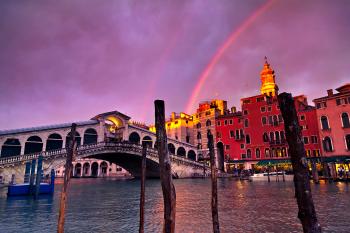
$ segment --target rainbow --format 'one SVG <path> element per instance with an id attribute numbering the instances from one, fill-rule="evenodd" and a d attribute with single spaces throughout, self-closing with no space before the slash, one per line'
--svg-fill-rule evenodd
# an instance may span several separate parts
<path id="1" fill-rule="evenodd" d="M 186 111 L 188 113 L 192 111 L 192 109 L 203 86 L 215 66 L 226 51 L 237 39 L 255 20 L 268 9 L 269 9 L 276 0 L 269 0 L 263 5 L 259 8 L 246 20 L 235 30 L 231 33 L 227 40 L 221 45 L 212 58 L 199 77 L 198 81 L 195 86 L 193 90 L 190 98 L 187 104 Z"/>

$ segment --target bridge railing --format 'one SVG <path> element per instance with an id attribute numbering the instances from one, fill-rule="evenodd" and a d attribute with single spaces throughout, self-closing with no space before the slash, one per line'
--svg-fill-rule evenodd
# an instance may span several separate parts
<path id="1" fill-rule="evenodd" d="M 99 142 L 101 143 L 82 145 L 77 147 L 77 158 L 89 152 L 93 152 L 102 151 L 108 148 L 114 150 L 117 148 L 126 148 L 130 151 L 141 153 L 142 149 L 142 145 L 135 144 L 128 142 Z M 0 158 L 0 166 L 5 165 L 17 163 L 23 163 L 39 157 L 39 155 L 42 155 L 44 159 L 55 157 L 66 157 L 67 151 L 66 147 L 61 149 L 57 149 L 48 151 L 39 152 L 30 154 Z M 192 166 L 203 166 L 203 164 L 174 154 L 169 154 L 172 161 Z M 148 148 L 148 155 L 158 159 L 158 153 L 157 149 L 152 148 Z"/>

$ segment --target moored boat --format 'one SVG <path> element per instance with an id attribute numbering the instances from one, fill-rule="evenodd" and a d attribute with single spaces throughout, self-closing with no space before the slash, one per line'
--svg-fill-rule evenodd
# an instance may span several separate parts
<path id="1" fill-rule="evenodd" d="M 251 176 L 249 178 L 250 181 L 268 181 L 268 177 L 270 176 L 270 180 L 273 181 L 277 180 L 282 181 L 283 181 L 283 174 L 284 176 L 284 180 L 287 181 L 293 181 L 294 174 L 286 174 L 283 172 L 270 172 L 269 174 L 267 173 L 258 173 Z"/>

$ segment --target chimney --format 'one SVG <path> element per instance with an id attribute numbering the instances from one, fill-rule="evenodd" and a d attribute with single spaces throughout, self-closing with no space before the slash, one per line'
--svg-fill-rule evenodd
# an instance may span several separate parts
<path id="1" fill-rule="evenodd" d="M 236 107 L 232 106 L 234 107 L 231 107 L 231 113 L 236 113 Z"/>
<path id="2" fill-rule="evenodd" d="M 172 112 L 171 115 L 171 120 L 175 120 L 176 113 L 174 112 Z"/>
<path id="3" fill-rule="evenodd" d="M 327 90 L 328 97 L 334 96 L 333 95 L 333 89 L 328 89 L 330 90 Z"/>

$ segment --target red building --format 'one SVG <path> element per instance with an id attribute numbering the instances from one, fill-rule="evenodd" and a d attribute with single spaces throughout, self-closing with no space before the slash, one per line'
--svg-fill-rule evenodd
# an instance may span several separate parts
<path id="1" fill-rule="evenodd" d="M 321 139 L 323 143 L 322 154 L 326 157 L 339 157 L 340 161 L 345 158 L 350 159 L 350 123 L 349 119 L 350 113 L 350 84 L 347 84 L 335 89 L 339 92 L 334 94 L 332 89 L 327 91 L 328 95 L 314 100 L 317 108 L 317 118 L 316 122 L 318 123 L 320 131 L 319 134 Z"/>
<path id="2" fill-rule="evenodd" d="M 244 139 L 243 126 L 243 118 L 241 112 L 236 112 L 233 108 L 231 113 L 227 112 L 226 114 L 218 116 L 216 119 L 216 139 L 217 147 L 223 154 L 226 161 L 231 160 L 237 160 L 241 159 L 241 154 L 244 153 L 245 143 Z"/>
<path id="3" fill-rule="evenodd" d="M 242 113 L 232 113 L 221 116 L 216 119 L 216 125 L 218 149 L 222 146 L 226 160 L 231 165 L 243 167 L 248 170 L 253 167 L 260 161 L 267 161 L 288 158 L 288 146 L 285 137 L 283 119 L 277 102 L 278 87 L 275 82 L 275 75 L 273 70 L 266 60 L 261 75 L 261 94 L 254 96 L 241 99 Z M 316 109 L 308 104 L 305 96 L 300 96 L 294 97 L 297 110 L 304 140 L 305 148 L 309 157 L 320 155 L 320 141 L 318 137 L 318 130 L 316 114 Z"/>

